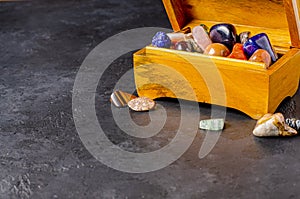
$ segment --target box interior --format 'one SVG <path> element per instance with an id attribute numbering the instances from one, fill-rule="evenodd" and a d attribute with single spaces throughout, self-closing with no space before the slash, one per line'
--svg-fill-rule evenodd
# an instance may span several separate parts
<path id="1" fill-rule="evenodd" d="M 164 0 L 164 4 L 174 31 L 186 30 L 190 29 L 199 24 L 204 24 L 210 27 L 215 24 L 220 23 L 232 23 L 236 28 L 238 33 L 245 31 L 250 31 L 252 36 L 253 35 L 263 32 L 267 34 L 272 44 L 277 52 L 283 54 L 289 50 L 291 45 L 291 41 L 285 8 L 282 0 L 239 1 L 231 0 L 222 1 L 214 0 Z"/>

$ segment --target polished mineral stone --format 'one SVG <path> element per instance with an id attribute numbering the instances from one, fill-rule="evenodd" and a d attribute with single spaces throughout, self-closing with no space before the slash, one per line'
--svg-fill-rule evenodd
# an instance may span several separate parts
<path id="1" fill-rule="evenodd" d="M 199 47 L 204 51 L 208 45 L 210 45 L 212 42 L 210 38 L 205 29 L 201 26 L 195 26 L 192 30 L 192 34 L 194 39 Z"/>
<path id="2" fill-rule="evenodd" d="M 194 39 L 187 39 L 186 42 L 190 43 L 190 44 L 192 47 L 192 51 L 194 52 L 203 53 L 203 51 L 198 45 L 195 41 Z"/>
<path id="3" fill-rule="evenodd" d="M 278 136 L 292 136 L 297 135 L 297 131 L 289 126 L 285 123 L 284 116 L 280 113 L 278 113 L 272 114 L 269 113 L 265 115 L 260 119 L 258 120 L 256 125 L 253 131 L 253 134 L 258 137 Z"/>
<path id="4" fill-rule="evenodd" d="M 231 51 L 234 45 L 237 41 L 237 33 L 235 27 L 231 24 L 225 23 L 221 23 L 223 24 L 217 24 L 211 27 L 209 33 L 209 35 L 213 43 L 221 43 L 225 45 Z"/>
<path id="5" fill-rule="evenodd" d="M 221 130 L 224 128 L 224 119 L 209 119 L 205 120 L 201 120 L 199 124 L 199 128 L 201 129 L 208 130 L 216 131 Z"/>
<path id="6" fill-rule="evenodd" d="M 263 49 L 267 51 L 270 55 L 273 62 L 274 61 L 275 62 L 278 58 L 278 56 L 270 42 L 269 38 L 268 38 L 267 34 L 263 33 L 261 33 L 256 35 L 255 35 L 247 40 L 244 44 L 244 50 L 245 54 L 249 57 L 251 57 L 254 52 L 259 49 Z"/>
<path id="7" fill-rule="evenodd" d="M 238 39 L 239 37 L 239 41 L 242 45 L 243 44 L 250 38 L 250 34 L 252 34 L 248 31 L 244 31 L 246 32 L 242 32 L 240 33 Z"/>
<path id="8" fill-rule="evenodd" d="M 204 24 L 200 24 L 200 26 L 202 26 L 206 32 L 208 35 L 209 33 L 209 27 Z"/>
<path id="9" fill-rule="evenodd" d="M 253 41 L 254 40 L 249 39 L 243 44 L 243 48 L 244 52 L 248 58 L 250 58 L 256 50 L 260 49 L 260 47 L 256 45 Z"/>
<path id="10" fill-rule="evenodd" d="M 154 36 L 152 40 L 152 45 L 156 47 L 165 48 L 170 48 L 171 44 L 171 40 L 170 39 L 165 32 L 157 32 Z"/>
<path id="11" fill-rule="evenodd" d="M 128 104 L 129 108 L 135 111 L 147 111 L 153 109 L 155 107 L 155 103 L 152 99 L 145 97 L 140 97 L 133 99 L 128 102 Z"/>
<path id="12" fill-rule="evenodd" d="M 231 54 L 227 57 L 232 58 L 244 60 L 247 60 L 247 58 L 243 50 L 243 45 L 239 43 L 236 43 L 233 48 Z"/>
<path id="13" fill-rule="evenodd" d="M 185 41 L 192 38 L 192 35 L 190 34 L 186 34 L 178 32 L 174 33 L 167 33 L 167 35 L 170 39 L 172 44 L 174 45 L 178 42 L 183 41 Z"/>
<path id="14" fill-rule="evenodd" d="M 137 97 L 135 96 L 130 94 L 122 91 L 114 91 L 111 95 L 110 100 L 113 105 L 119 108 L 121 108 L 127 106 L 128 102 L 133 99 Z"/>
<path id="15" fill-rule="evenodd" d="M 181 42 L 177 42 L 175 45 L 175 49 L 177 50 L 191 52 L 193 51 L 192 45 L 188 42 L 186 41 L 179 41 Z"/>
<path id="16" fill-rule="evenodd" d="M 218 56 L 227 57 L 230 53 L 229 49 L 224 45 L 220 43 L 213 43 L 209 45 L 205 50 L 203 54 L 208 55 Z"/>
<path id="17" fill-rule="evenodd" d="M 249 59 L 249 61 L 258 62 L 266 63 L 265 64 L 265 69 L 268 69 L 271 64 L 272 63 L 270 54 L 265 50 L 263 49 L 259 49 L 255 51 Z"/>

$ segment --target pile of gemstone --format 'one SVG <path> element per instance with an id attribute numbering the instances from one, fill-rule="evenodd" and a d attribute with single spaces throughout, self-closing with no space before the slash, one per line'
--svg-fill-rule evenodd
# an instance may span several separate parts
<path id="1" fill-rule="evenodd" d="M 238 35 L 236 29 L 232 24 L 223 23 L 221 24 L 216 24 L 209 29 L 203 24 L 194 27 L 191 32 L 187 34 L 181 33 L 173 33 L 157 32 L 152 40 L 152 45 L 156 47 L 167 48 L 184 51 L 202 53 L 206 55 L 219 56 L 264 63 L 266 69 L 279 58 L 268 38 L 267 34 L 261 33 L 250 37 L 250 32 L 243 32 Z"/>

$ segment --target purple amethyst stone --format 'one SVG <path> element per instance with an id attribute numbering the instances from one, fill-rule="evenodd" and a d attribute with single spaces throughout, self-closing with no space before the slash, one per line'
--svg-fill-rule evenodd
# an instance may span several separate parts
<path id="1" fill-rule="evenodd" d="M 152 45 L 156 47 L 165 48 L 170 48 L 171 44 L 171 40 L 170 39 L 165 32 L 157 32 L 154 36 L 152 40 Z"/>

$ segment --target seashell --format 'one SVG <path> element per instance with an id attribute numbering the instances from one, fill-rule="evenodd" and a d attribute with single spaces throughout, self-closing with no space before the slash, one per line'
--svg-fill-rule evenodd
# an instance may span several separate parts
<path id="1" fill-rule="evenodd" d="M 300 120 L 299 120 L 295 118 L 286 118 L 286 120 L 285 121 L 287 125 L 296 130 L 299 132 L 300 130 Z"/>
<path id="2" fill-rule="evenodd" d="M 292 136 L 297 135 L 297 131 L 286 124 L 285 121 L 284 117 L 281 113 L 277 113 L 273 114 L 268 113 L 258 120 L 253 132 L 254 135 L 259 137 L 278 136 Z"/>
<path id="3" fill-rule="evenodd" d="M 128 102 L 128 104 L 129 108 L 135 111 L 147 111 L 153 109 L 155 106 L 155 102 L 151 99 L 147 97 L 140 97 L 133 99 Z"/>

